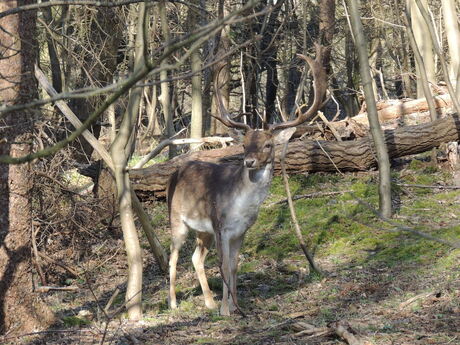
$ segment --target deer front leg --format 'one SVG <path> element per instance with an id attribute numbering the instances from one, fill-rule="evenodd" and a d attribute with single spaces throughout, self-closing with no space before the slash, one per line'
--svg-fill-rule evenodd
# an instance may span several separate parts
<path id="1" fill-rule="evenodd" d="M 220 245 L 221 249 L 221 272 L 223 283 L 223 291 L 222 302 L 220 310 L 220 314 L 224 316 L 230 316 L 229 301 L 229 291 L 231 275 L 230 272 L 230 261 L 229 254 L 230 250 L 229 245 L 229 241 L 226 236 L 222 236 Z"/>
<path id="2" fill-rule="evenodd" d="M 237 309 L 238 304 L 236 299 L 237 297 L 237 275 L 239 256 L 239 252 L 243 241 L 243 237 L 236 237 L 230 241 L 229 255 L 230 261 L 230 293 L 229 301 L 230 303 L 229 308 L 231 313 Z"/>
<path id="3" fill-rule="evenodd" d="M 204 268 L 204 264 L 206 256 L 213 241 L 213 235 L 207 233 L 201 232 L 197 232 L 197 245 L 194 253 L 192 257 L 192 261 L 204 296 L 206 308 L 213 309 L 217 307 L 215 303 L 210 289 L 207 280 Z"/>

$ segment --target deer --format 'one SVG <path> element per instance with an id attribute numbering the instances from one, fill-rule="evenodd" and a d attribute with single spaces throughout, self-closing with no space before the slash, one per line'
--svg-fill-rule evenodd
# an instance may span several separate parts
<path id="1" fill-rule="evenodd" d="M 261 205 L 267 196 L 273 178 L 275 157 L 275 146 L 286 143 L 295 131 L 295 127 L 304 122 L 319 110 L 327 88 L 326 75 L 321 63 L 321 49 L 317 49 L 317 56 L 315 60 L 305 56 L 300 56 L 309 64 L 313 76 L 314 100 L 307 111 L 298 113 L 297 118 L 279 123 L 265 125 L 265 129 L 253 129 L 245 123 L 234 120 L 223 104 L 217 80 L 217 72 L 214 82 L 214 86 L 218 109 L 218 119 L 229 128 L 239 129 L 245 132 L 243 142 L 244 153 L 242 165 L 220 164 L 198 161 L 190 161 L 177 170 L 170 178 L 167 188 L 167 199 L 172 238 L 169 265 L 169 307 L 173 309 L 177 308 L 176 293 L 176 274 L 179 252 L 187 237 L 189 230 L 196 231 L 196 247 L 191 259 L 203 293 L 205 306 L 210 309 L 217 308 L 205 274 L 204 263 L 211 246 L 215 240 L 220 263 L 220 269 L 223 286 L 222 300 L 220 310 L 221 315 L 228 316 L 236 310 L 242 312 L 237 303 L 237 271 L 239 254 L 246 231 L 256 222 Z"/>

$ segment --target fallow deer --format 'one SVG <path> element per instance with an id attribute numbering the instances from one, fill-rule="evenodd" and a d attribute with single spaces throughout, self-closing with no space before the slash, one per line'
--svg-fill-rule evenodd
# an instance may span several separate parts
<path id="1" fill-rule="evenodd" d="M 314 79 L 314 101 L 310 108 L 293 120 L 267 126 L 265 130 L 253 130 L 246 124 L 233 120 L 223 104 L 216 77 L 214 84 L 219 113 L 219 120 L 229 127 L 245 130 L 244 143 L 244 160 L 241 166 L 192 161 L 187 163 L 172 175 L 168 184 L 167 196 L 172 237 L 171 251 L 169 264 L 170 270 L 169 304 L 172 309 L 177 307 L 175 288 L 177 262 L 180 249 L 186 239 L 189 229 L 195 230 L 197 244 L 192 259 L 203 293 L 206 307 L 214 309 L 216 306 L 205 275 L 204 262 L 209 249 L 215 238 L 221 266 L 221 273 L 223 281 L 223 293 L 220 315 L 230 315 L 238 306 L 236 299 L 237 269 L 239 253 L 246 231 L 256 220 L 260 206 L 266 197 L 273 177 L 275 145 L 288 142 L 296 127 L 318 111 L 326 90 L 326 76 L 320 61 L 320 48 L 318 52 L 316 60 L 302 56 L 310 66 Z"/>

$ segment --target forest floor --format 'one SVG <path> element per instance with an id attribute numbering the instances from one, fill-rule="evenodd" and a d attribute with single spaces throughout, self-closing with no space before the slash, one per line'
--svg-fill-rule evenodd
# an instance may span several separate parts
<path id="1" fill-rule="evenodd" d="M 348 344 L 328 328 L 335 321 L 346 322 L 346 327 L 366 344 L 384 345 L 397 344 L 460 344 L 460 250 L 401 230 L 402 225 L 451 242 L 460 241 L 460 190 L 441 188 L 452 183 L 450 174 L 446 169 L 434 167 L 425 157 L 400 162 L 393 172 L 396 214 L 390 223 L 379 220 L 363 201 L 374 206 L 378 203 L 377 172 L 345 174 L 313 174 L 306 176 L 292 176 L 290 182 L 293 195 L 314 193 L 340 192 L 333 196 L 319 195 L 294 201 L 302 231 L 324 275 L 310 274 L 308 264 L 297 243 L 286 202 L 278 203 L 286 196 L 281 178 L 275 178 L 270 195 L 262 208 L 258 221 L 248 232 L 241 252 L 238 279 L 239 303 L 246 316 L 221 317 L 217 311 L 206 310 L 190 259 L 194 248 L 192 234 L 182 250 L 178 268 L 178 310 L 167 309 L 167 279 L 158 269 L 149 251 L 146 239 L 142 238 L 145 265 L 143 298 L 144 318 L 139 322 L 127 322 L 123 304 L 127 264 L 121 239 L 110 235 L 93 250 L 93 254 L 83 263 L 88 272 L 84 278 L 67 282 L 81 288 L 74 292 L 49 292 L 44 297 L 59 317 L 59 322 L 52 329 L 19 338 L 4 339 L 5 344 L 243 344 Z M 160 239 L 165 247 L 169 247 L 167 210 L 164 202 L 149 203 L 149 211 Z M 206 265 L 209 282 L 217 301 L 220 301 L 222 284 L 217 266 L 216 254 L 214 249 L 208 256 Z M 101 310 L 118 288 L 120 293 L 113 301 L 109 311 L 122 310 L 109 321 Z M 413 185 L 440 186 L 420 188 Z"/>

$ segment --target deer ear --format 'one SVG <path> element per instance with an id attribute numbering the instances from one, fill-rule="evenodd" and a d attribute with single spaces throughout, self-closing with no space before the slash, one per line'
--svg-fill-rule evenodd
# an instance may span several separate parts
<path id="1" fill-rule="evenodd" d="M 296 130 L 296 127 L 291 127 L 282 130 L 276 133 L 275 132 L 274 140 L 275 144 L 283 144 L 289 141 L 292 136 Z"/>
<path id="2" fill-rule="evenodd" d="M 243 132 L 233 128 L 229 128 L 227 133 L 228 135 L 229 136 L 234 139 L 235 143 L 242 143 L 244 140 L 244 134 Z"/>

